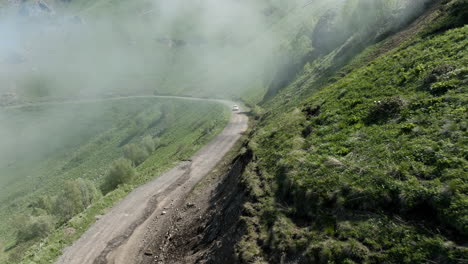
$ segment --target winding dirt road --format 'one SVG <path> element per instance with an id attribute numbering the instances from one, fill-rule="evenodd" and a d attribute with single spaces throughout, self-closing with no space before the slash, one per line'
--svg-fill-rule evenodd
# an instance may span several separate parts
<path id="1" fill-rule="evenodd" d="M 247 129 L 248 125 L 248 117 L 240 112 L 233 112 L 230 121 L 222 132 L 207 145 L 194 155 L 191 160 L 182 162 L 178 165 L 152 181 L 136 189 L 132 192 L 95 223 L 91 227 L 82 237 L 71 246 L 65 249 L 57 263 L 64 264 L 109 263 L 115 263 L 130 264 L 139 262 L 141 251 L 145 243 L 144 238 L 148 225 L 156 219 L 163 222 L 165 216 L 173 207 L 172 205 L 182 201 L 202 178 L 210 172 Z M 234 103 L 229 101 L 165 96 L 149 96 L 161 98 L 177 98 L 187 100 L 216 101 L 231 107 Z M 119 100 L 124 98 L 114 98 L 110 100 Z M 139 98 L 135 96 L 130 98 Z"/>

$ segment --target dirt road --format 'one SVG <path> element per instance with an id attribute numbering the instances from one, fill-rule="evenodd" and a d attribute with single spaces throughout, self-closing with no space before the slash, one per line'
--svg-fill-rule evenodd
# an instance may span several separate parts
<path id="1" fill-rule="evenodd" d="M 214 139 L 193 156 L 191 160 L 183 162 L 154 180 L 136 189 L 101 218 L 71 246 L 65 249 L 63 254 L 57 262 L 61 264 L 112 263 L 120 263 L 124 264 L 137 263 L 140 249 L 144 244 L 143 239 L 147 225 L 155 219 L 164 220 L 164 216 L 170 211 L 173 204 L 180 202 L 203 177 L 211 171 L 214 167 L 231 148 L 246 130 L 248 125 L 248 117 L 240 112 L 233 112 L 230 121 L 222 132 Z M 216 100 L 231 107 L 233 102 Z M 204 99 L 189 98 L 189 100 L 206 100 Z"/>

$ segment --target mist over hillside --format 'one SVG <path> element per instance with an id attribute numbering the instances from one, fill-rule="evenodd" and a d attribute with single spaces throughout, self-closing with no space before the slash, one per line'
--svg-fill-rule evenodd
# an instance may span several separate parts
<path id="1" fill-rule="evenodd" d="M 26 3 L 5 16 L 1 23 L 1 33 L 7 41 L 1 43 L 2 77 L 3 89 L 16 90 L 20 96 L 33 97 L 94 95 L 113 92 L 134 93 L 142 90 L 176 94 L 206 89 L 207 82 L 219 74 L 238 72 L 237 67 L 225 64 L 226 60 L 241 55 L 240 50 L 255 34 L 266 30 L 266 22 L 258 12 L 260 8 L 252 8 L 251 4 L 244 4 L 233 1 L 217 2 L 158 1 L 150 2 L 141 1 L 134 3 L 95 3 L 83 9 L 74 10 L 73 6 L 81 3 L 73 2 L 68 6 L 56 9 L 53 15 L 42 10 L 36 15 Z M 243 57 L 242 61 L 246 65 L 263 60 Z M 267 45 L 261 48 L 269 54 Z M 225 87 L 216 87 L 218 91 Z"/>
<path id="2" fill-rule="evenodd" d="M 372 38 L 364 33 L 380 28 L 382 34 L 395 27 L 395 21 L 405 21 L 424 1 L 353 1 L 349 0 L 323 1 L 231 1 L 171 1 L 160 1 L 104 2 L 74 1 L 66 2 L 58 1 L 44 2 L 28 1 L 15 5 L 3 12 L 0 27 L 2 38 L 0 50 L 2 93 L 13 93 L 25 100 L 50 97 L 94 96 L 115 93 L 142 93 L 181 94 L 197 96 L 239 97 L 255 89 L 259 97 L 270 86 L 278 86 L 301 68 L 303 58 L 326 53 L 345 43 L 351 37 Z M 375 27 L 376 23 L 384 24 L 385 27 Z"/>

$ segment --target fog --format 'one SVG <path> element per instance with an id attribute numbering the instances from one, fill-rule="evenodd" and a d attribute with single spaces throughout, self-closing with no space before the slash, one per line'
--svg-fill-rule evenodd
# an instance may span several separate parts
<path id="1" fill-rule="evenodd" d="M 79 11 L 77 15 L 72 8 L 62 7 L 49 13 L 33 4 L 11 9 L 5 14 L 0 23 L 0 33 L 2 40 L 0 46 L 2 92 L 12 91 L 25 98 L 49 97 L 92 96 L 113 92 L 128 93 L 159 90 L 163 93 L 196 95 L 187 90 L 193 89 L 203 92 L 205 81 L 223 74 L 230 74 L 236 71 L 238 66 L 221 69 L 217 68 L 227 59 L 232 58 L 235 52 L 244 46 L 259 32 L 266 30 L 266 24 L 263 17 L 258 14 L 261 7 L 236 1 L 157 1 L 98 6 L 92 6 L 92 10 Z M 244 65 L 263 60 L 244 57 Z M 193 80 L 201 74 L 205 74 L 202 79 Z M 268 52 L 269 47 L 265 46 L 261 51 Z M 215 76 L 206 75 L 207 71 Z"/>
<path id="2" fill-rule="evenodd" d="M 0 0 L 0 185 L 0 190 L 8 190 L 15 199 L 29 194 L 17 192 L 9 186 L 20 185 L 34 178 L 38 181 L 50 175 L 40 175 L 40 167 L 55 166 L 53 154 L 58 149 L 65 149 L 72 141 L 82 138 L 92 138 L 97 116 L 106 113 L 100 105 L 93 105 L 86 114 L 82 114 L 79 107 L 25 107 L 21 106 L 48 103 L 137 95 L 171 95 L 227 99 L 257 103 L 267 100 L 286 87 L 304 68 L 306 64 L 324 58 L 331 58 L 327 61 L 341 60 L 338 53 L 349 59 L 361 50 L 348 47 L 366 47 L 397 31 L 422 11 L 429 0 L 135 0 L 131 1 L 99 0 Z M 1 202 L 3 207 L 21 211 L 20 207 L 8 198 Z M 7 225 L 0 225 L 0 235 L 11 235 L 13 231 Z M 70 126 L 78 115 L 87 127 Z M 11 215 L 0 210 L 0 222 Z M 0 243 L 7 240 L 0 236 Z M 32 173 L 37 167 L 38 173 Z"/>
<path id="3" fill-rule="evenodd" d="M 40 101 L 57 101 L 147 94 L 192 96 L 197 97 L 237 99 L 241 98 L 250 102 L 260 102 L 265 94 L 270 96 L 286 86 L 302 69 L 305 64 L 328 54 L 353 41 L 362 46 L 368 45 L 405 23 L 422 10 L 426 0 L 288 0 L 202 0 L 78 1 L 52 1 L 46 2 L 42 1 L 10 1 L 0 9 L 0 106 L 11 106 Z M 34 152 L 41 153 L 40 148 L 49 142 L 33 142 L 36 134 L 61 125 L 48 122 L 31 122 L 22 126 L 2 115 L 0 107 L 0 158 L 6 161 L 8 156 L 16 158 L 28 151 L 28 146 L 35 145 Z M 18 154 L 12 150 L 18 147 L 19 135 L 24 139 L 31 139 Z M 47 116 L 56 114 L 51 110 L 43 113 L 39 120 L 47 120 Z"/>
<path id="4" fill-rule="evenodd" d="M 405 16 L 405 7 L 412 4 L 414 11 L 419 7 L 413 3 L 422 1 L 396 0 L 389 1 L 349 0 L 296 0 L 292 1 L 254 0 L 200 0 L 194 1 L 172 0 L 134 1 L 130 2 L 74 1 L 27 1 L 4 9 L 0 21 L 0 94 L 11 93 L 24 100 L 52 97 L 65 98 L 69 97 L 145 93 L 173 94 L 195 96 L 234 98 L 240 97 L 249 89 L 258 89 L 263 92 L 280 69 L 277 65 L 290 58 L 297 60 L 314 49 L 310 43 L 314 26 L 326 10 L 333 10 L 338 16 L 347 13 L 368 21 L 368 27 L 374 26 L 376 16 L 382 16 L 383 5 L 397 16 Z M 322 38 L 347 38 L 353 29 L 346 29 L 347 32 L 333 32 Z M 338 19 L 333 23 L 347 23 Z"/>

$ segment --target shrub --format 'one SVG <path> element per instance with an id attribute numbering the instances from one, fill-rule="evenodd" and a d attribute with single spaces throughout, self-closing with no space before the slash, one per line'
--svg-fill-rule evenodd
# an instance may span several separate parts
<path id="1" fill-rule="evenodd" d="M 156 146 L 155 142 L 151 136 L 147 136 L 143 138 L 142 143 L 143 146 L 147 152 L 147 153 L 151 153 L 155 151 Z"/>
<path id="2" fill-rule="evenodd" d="M 134 169 L 132 165 L 132 162 L 126 159 L 120 159 L 115 161 L 112 166 L 101 189 L 105 194 L 115 189 L 118 185 L 128 183 L 132 180 L 135 175 Z"/>
<path id="3" fill-rule="evenodd" d="M 81 193 L 79 185 L 72 181 L 68 181 L 64 183 L 62 194 L 58 195 L 55 201 L 54 208 L 54 214 L 56 215 L 64 222 L 70 219 L 75 215 L 84 210 L 81 200 Z"/>
<path id="4" fill-rule="evenodd" d="M 78 186 L 80 190 L 81 198 L 81 202 L 84 208 L 86 208 L 90 206 L 93 202 L 101 196 L 101 194 L 98 190 L 93 182 L 89 180 L 85 180 L 80 178 L 75 181 Z"/>
<path id="5" fill-rule="evenodd" d="M 303 108 L 302 111 L 307 117 L 309 119 L 313 117 L 315 117 L 319 115 L 321 110 L 321 106 L 319 105 L 314 105 L 312 106 L 308 105 Z"/>
<path id="6" fill-rule="evenodd" d="M 457 75 L 463 75 L 464 68 L 458 69 L 453 65 L 444 63 L 433 68 L 425 77 L 423 81 L 422 89 L 430 93 L 435 96 L 440 96 L 444 94 L 448 91 L 456 88 L 460 86 L 460 82 L 456 79 L 461 77 Z"/>
<path id="7" fill-rule="evenodd" d="M 443 81 L 432 84 L 429 89 L 430 89 L 429 92 L 433 95 L 438 96 L 442 95 L 446 93 L 450 90 L 456 89 L 459 85 L 458 81 L 456 80 L 451 80 L 449 81 Z"/>
<path id="8" fill-rule="evenodd" d="M 42 238 L 46 236 L 54 229 L 55 224 L 55 220 L 51 215 L 42 216 L 31 218 L 29 222 L 23 227 L 18 230 L 17 237 L 17 242 L 24 242 L 32 240 L 38 238 Z"/>
<path id="9" fill-rule="evenodd" d="M 153 139 L 153 140 L 155 148 L 156 149 L 162 145 L 161 143 L 161 139 L 158 137 L 156 138 Z"/>
<path id="10" fill-rule="evenodd" d="M 397 117 L 405 103 L 401 98 L 396 96 L 397 97 L 392 97 L 386 98 L 380 101 L 376 101 L 374 106 L 372 106 L 367 117 L 365 121 L 368 124 L 377 123 L 381 123 L 385 122 L 389 119 Z"/>
<path id="11" fill-rule="evenodd" d="M 133 165 L 137 166 L 146 160 L 146 159 L 149 155 L 146 149 L 143 148 L 135 144 L 129 144 L 124 147 L 124 157 L 129 160 L 133 163 Z"/>
<path id="12" fill-rule="evenodd" d="M 410 132 L 414 131 L 412 130 L 418 126 L 412 123 L 406 123 L 402 125 L 400 129 L 401 131 L 402 132 L 407 134 L 408 133 L 412 133 Z"/>
<path id="13" fill-rule="evenodd" d="M 54 206 L 53 211 L 56 216 L 60 218 L 61 221 L 66 221 L 70 219 L 76 215 L 81 212 L 94 202 L 100 195 L 93 182 L 86 180 L 82 179 L 78 179 L 74 181 L 68 181 L 64 184 L 62 193 L 56 197 Z"/>
<path id="14" fill-rule="evenodd" d="M 35 209 L 41 209 L 49 213 L 52 211 L 53 206 L 53 202 L 51 197 L 46 195 L 41 195 L 43 196 L 38 197 L 38 199 L 32 203 L 31 203 L 30 207 L 34 208 Z"/>
<path id="15" fill-rule="evenodd" d="M 264 109 L 257 105 L 256 105 L 251 108 L 251 114 L 254 118 L 255 120 L 259 120 L 264 114 L 265 116 L 266 111 Z"/>
<path id="16" fill-rule="evenodd" d="M 436 82 L 443 76 L 455 70 L 456 68 L 455 66 L 448 64 L 444 63 L 435 67 L 428 73 L 424 79 L 424 83 L 425 85 L 429 85 Z"/>

